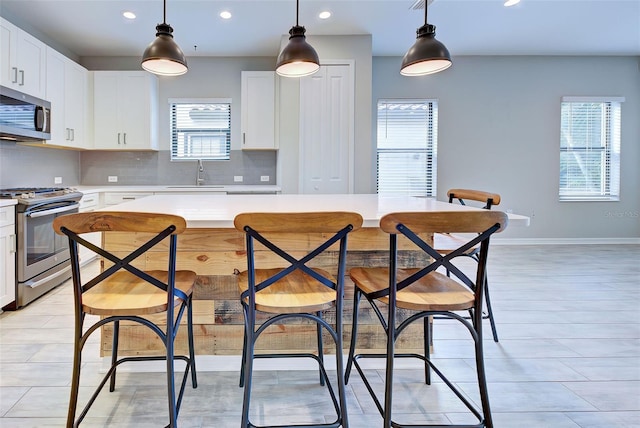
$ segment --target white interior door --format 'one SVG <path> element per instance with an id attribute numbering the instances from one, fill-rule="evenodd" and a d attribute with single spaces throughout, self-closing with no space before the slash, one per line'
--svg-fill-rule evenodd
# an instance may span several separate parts
<path id="1" fill-rule="evenodd" d="M 334 65 L 322 65 L 319 71 L 311 76 L 300 79 L 300 164 L 301 194 L 330 194 L 353 193 L 353 179 L 354 111 L 354 90 L 352 68 L 352 64 L 338 64 Z"/>

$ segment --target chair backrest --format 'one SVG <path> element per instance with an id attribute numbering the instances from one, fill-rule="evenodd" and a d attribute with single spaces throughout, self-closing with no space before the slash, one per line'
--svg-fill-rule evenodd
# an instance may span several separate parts
<path id="1" fill-rule="evenodd" d="M 245 233 L 247 249 L 249 288 L 241 297 L 245 298 L 249 297 L 250 303 L 256 293 L 296 270 L 300 270 L 311 276 L 326 286 L 335 289 L 340 284 L 345 274 L 346 264 L 347 234 L 361 228 L 363 220 L 360 214 L 352 212 L 307 212 L 303 213 L 245 213 L 237 215 L 233 221 L 236 229 Z M 261 283 L 256 285 L 252 270 L 256 269 L 255 240 L 272 252 L 278 255 L 282 262 L 277 273 Z M 339 246 L 337 264 L 337 271 L 338 285 L 328 278 L 324 277 L 306 264 L 332 248 L 337 242 Z M 306 254 L 301 257 L 291 253 L 299 251 L 308 244 L 313 248 L 303 250 Z M 306 234 L 316 234 L 321 238 L 317 242 Z"/>
<path id="2" fill-rule="evenodd" d="M 465 205 L 467 201 L 476 201 L 484 204 L 483 208 L 490 209 L 494 205 L 499 205 L 501 200 L 500 194 L 470 189 L 451 189 L 447 192 L 450 204 L 455 200 L 458 200 L 461 204 Z"/>
<path id="3" fill-rule="evenodd" d="M 508 218 L 506 214 L 500 211 L 479 210 L 455 212 L 446 211 L 438 212 L 400 212 L 387 214 L 380 219 L 380 226 L 383 231 L 390 234 L 390 284 L 396 284 L 395 278 L 397 266 L 397 236 L 403 235 L 429 256 L 425 265 L 419 267 L 419 270 L 407 278 L 397 283 L 396 287 L 379 293 L 372 297 L 390 296 L 390 300 L 394 300 L 396 290 L 401 290 L 419 279 L 441 267 L 446 269 L 459 280 L 475 292 L 475 303 L 481 317 L 483 287 L 475 286 L 484 283 L 487 258 L 489 246 L 489 238 L 495 233 L 502 231 L 508 225 Z M 418 235 L 436 233 L 469 234 L 468 239 L 457 248 L 446 254 L 441 254 L 428 243 Z M 459 267 L 454 264 L 454 258 L 465 253 L 476 245 L 480 246 L 476 271 L 475 279 L 471 279 Z M 461 257 L 456 260 L 465 259 Z"/>
<path id="4" fill-rule="evenodd" d="M 174 289 L 176 263 L 177 235 L 183 232 L 186 228 L 186 220 L 179 216 L 167 214 L 106 211 L 94 211 L 96 212 L 77 213 L 57 217 L 52 224 L 56 233 L 68 236 L 71 258 L 72 271 L 76 294 L 76 298 L 81 300 L 80 294 L 120 271 L 125 270 L 163 290 L 169 292 L 168 299 L 172 299 L 171 294 L 185 300 L 187 296 L 180 289 Z M 129 254 L 123 257 L 112 253 L 84 239 L 81 235 L 92 232 L 122 232 L 150 234 L 147 241 L 137 247 Z M 166 283 L 150 275 L 132 264 L 136 260 L 168 237 L 169 238 L 167 270 L 168 274 Z M 79 245 L 85 246 L 112 264 L 105 263 L 103 271 L 91 279 L 83 283 L 80 270 Z"/>

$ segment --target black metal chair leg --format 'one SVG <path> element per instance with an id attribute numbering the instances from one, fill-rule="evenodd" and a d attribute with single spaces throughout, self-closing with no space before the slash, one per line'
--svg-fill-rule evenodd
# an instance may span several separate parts
<path id="1" fill-rule="evenodd" d="M 243 343 L 241 363 L 240 373 L 239 380 L 239 387 L 244 387 L 245 370 L 245 366 L 247 358 L 248 338 L 247 333 L 247 329 L 246 324 L 243 333 Z M 243 305 L 243 310 L 245 313 L 245 321 L 247 314 L 246 316 L 247 307 Z"/>
<path id="2" fill-rule="evenodd" d="M 485 301 L 487 308 L 487 312 L 490 323 L 491 328 L 494 342 L 498 343 L 499 341 L 493 313 L 489 293 L 488 280 L 485 280 L 484 289 L 485 297 Z"/>
<path id="3" fill-rule="evenodd" d="M 432 334 L 431 327 L 431 323 L 429 322 L 430 316 L 423 317 L 424 339 L 424 353 L 425 359 L 430 361 L 430 349 Z M 425 380 L 425 384 L 430 385 L 431 383 L 431 368 L 428 362 L 426 361 L 424 363 Z"/>
<path id="4" fill-rule="evenodd" d="M 322 331 L 322 326 L 318 323 L 316 323 L 317 336 L 318 352 L 318 357 L 322 366 L 324 366 L 324 354 L 323 350 Z M 319 367 L 319 378 L 321 386 L 325 386 L 325 381 L 321 370 Z M 318 311 L 316 314 L 318 318 L 322 318 L 322 312 Z"/>
<path id="5" fill-rule="evenodd" d="M 166 353 L 167 375 L 167 390 L 170 422 L 169 427 L 172 428 L 177 428 L 177 419 L 176 396 L 175 392 L 174 361 L 174 327 L 168 324 L 166 334 Z"/>
<path id="6" fill-rule="evenodd" d="M 114 321 L 113 330 L 112 349 L 111 364 L 112 368 L 116 366 L 118 350 L 119 334 L 119 320 Z M 112 392 L 115 390 L 116 374 L 116 370 L 114 369 L 110 379 L 110 384 L 109 391 Z"/>
<path id="7" fill-rule="evenodd" d="M 69 404 L 66 428 L 73 428 L 75 425 L 75 418 L 79 389 L 81 362 L 81 356 L 82 348 L 80 344 L 80 337 L 82 329 L 80 328 L 76 335 L 74 346 L 74 356 L 72 372 L 72 380 Z"/>
<path id="8" fill-rule="evenodd" d="M 484 419 L 484 428 L 493 428 L 493 424 L 488 395 L 488 391 L 484 364 L 483 351 L 482 336 L 480 333 L 476 342 L 475 340 L 476 356 L 476 366 L 479 385 L 479 389 Z"/>
<path id="9" fill-rule="evenodd" d="M 357 287 L 354 286 L 353 310 L 352 313 L 352 327 L 349 352 L 345 373 L 345 384 L 348 384 L 349 379 L 353 364 L 355 352 L 357 337 L 357 325 L 359 309 L 359 303 L 361 298 L 361 294 Z"/>
<path id="10" fill-rule="evenodd" d="M 190 295 L 187 304 L 188 304 L 187 311 L 188 322 L 187 329 L 188 327 L 189 345 L 189 351 L 190 359 L 189 364 L 190 364 L 192 387 L 197 389 L 197 377 L 195 359 L 194 333 L 193 328 L 193 302 L 192 295 Z"/>

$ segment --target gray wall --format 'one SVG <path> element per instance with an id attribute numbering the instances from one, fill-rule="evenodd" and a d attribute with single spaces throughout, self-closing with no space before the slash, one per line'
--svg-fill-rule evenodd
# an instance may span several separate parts
<path id="1" fill-rule="evenodd" d="M 640 238 L 640 74 L 638 57 L 454 57 L 454 65 L 443 73 L 420 77 L 403 77 L 399 73 L 401 58 L 375 57 L 373 63 L 372 133 L 375 137 L 376 101 L 383 98 L 437 98 L 439 102 L 438 149 L 438 198 L 445 199 L 447 189 L 457 187 L 483 189 L 499 193 L 502 197 L 501 209 L 532 216 L 529 228 L 513 228 L 504 232 L 510 237 L 555 239 L 590 238 Z M 627 99 L 622 106 L 622 136 L 621 194 L 619 202 L 558 202 L 560 117 L 560 100 L 562 95 L 607 96 L 623 96 Z"/>

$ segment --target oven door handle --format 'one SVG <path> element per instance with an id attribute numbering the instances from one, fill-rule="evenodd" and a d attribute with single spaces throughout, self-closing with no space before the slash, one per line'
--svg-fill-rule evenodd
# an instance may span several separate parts
<path id="1" fill-rule="evenodd" d="M 34 218 L 45 216 L 58 213 L 70 211 L 78 209 L 80 205 L 78 203 L 58 208 L 51 209 L 47 209 L 26 214 L 27 217 Z"/>

